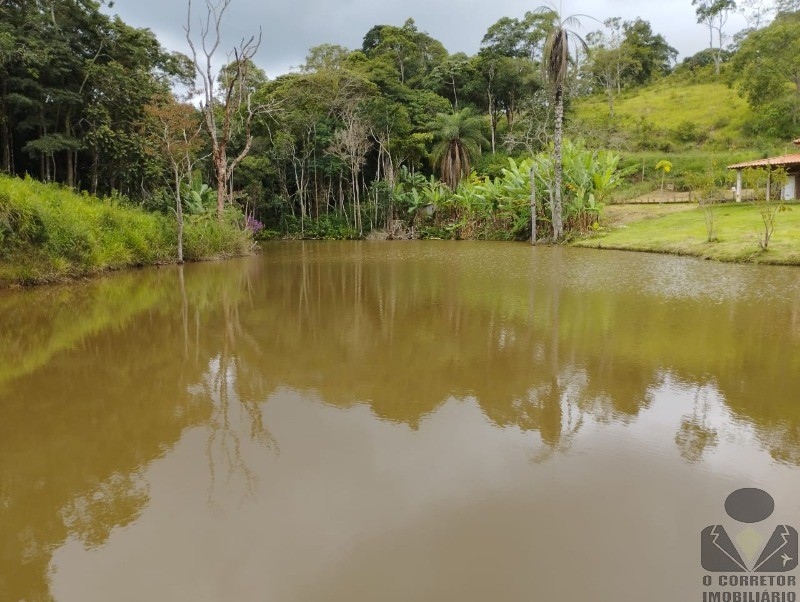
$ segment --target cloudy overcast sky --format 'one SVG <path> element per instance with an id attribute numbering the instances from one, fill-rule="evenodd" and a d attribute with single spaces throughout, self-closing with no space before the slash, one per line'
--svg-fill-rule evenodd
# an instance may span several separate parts
<path id="1" fill-rule="evenodd" d="M 476 53 L 487 28 L 503 16 L 518 18 L 541 3 L 517 0 L 308 0 L 233 0 L 223 23 L 224 49 L 230 49 L 243 37 L 263 30 L 263 42 L 256 62 L 271 78 L 303 63 L 309 47 L 324 43 L 339 44 L 352 49 L 359 48 L 364 34 L 375 24 L 401 25 L 409 16 L 415 20 L 418 27 L 443 43 L 449 52 Z M 630 20 L 640 17 L 651 22 L 655 32 L 661 34 L 685 57 L 707 47 L 708 31 L 696 22 L 690 0 L 565 0 L 562 7 L 565 14 L 584 13 L 601 20 L 617 16 Z M 127 24 L 151 29 L 168 49 L 188 52 L 182 29 L 186 22 L 187 0 L 117 0 L 109 12 L 118 14 Z M 740 15 L 733 15 L 727 28 L 731 33 L 746 26 Z M 192 0 L 196 14 L 204 8 L 205 0 Z M 597 24 L 587 20 L 585 30 L 597 29 Z"/>

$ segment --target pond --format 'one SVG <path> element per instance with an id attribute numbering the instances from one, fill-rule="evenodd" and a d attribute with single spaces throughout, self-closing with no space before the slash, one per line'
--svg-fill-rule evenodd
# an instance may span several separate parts
<path id="1" fill-rule="evenodd" d="M 745 486 L 765 489 L 775 500 L 773 523 L 800 524 L 800 269 L 727 265 L 676 257 L 498 243 L 430 242 L 271 242 L 259 256 L 230 261 L 126 272 L 81 283 L 0 293 L 0 600 L 115 601 L 487 601 L 574 600 L 655 601 L 703 599 L 700 531 L 715 523 L 737 532 L 723 505 L 729 493 Z"/>

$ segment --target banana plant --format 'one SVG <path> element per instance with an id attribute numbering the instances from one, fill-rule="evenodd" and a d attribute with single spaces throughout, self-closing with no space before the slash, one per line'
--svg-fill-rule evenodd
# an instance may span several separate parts
<path id="1" fill-rule="evenodd" d="M 191 185 L 184 184 L 182 188 L 182 199 L 185 211 L 190 214 L 199 215 L 213 210 L 216 206 L 217 195 L 213 189 L 203 182 L 200 172 L 196 172 L 193 176 L 191 181 Z"/>

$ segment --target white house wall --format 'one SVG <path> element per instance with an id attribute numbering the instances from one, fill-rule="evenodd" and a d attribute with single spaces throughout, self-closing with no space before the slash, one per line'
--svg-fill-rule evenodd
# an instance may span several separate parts
<path id="1" fill-rule="evenodd" d="M 792 174 L 788 179 L 787 183 L 783 189 L 782 200 L 792 200 L 796 198 L 796 184 L 797 178 L 795 174 Z"/>

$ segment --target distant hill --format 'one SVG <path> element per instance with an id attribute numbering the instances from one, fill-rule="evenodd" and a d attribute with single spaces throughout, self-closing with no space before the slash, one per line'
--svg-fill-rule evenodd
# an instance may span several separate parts
<path id="1" fill-rule="evenodd" d="M 720 151 L 755 147 L 755 141 L 749 139 L 744 129 L 752 111 L 735 90 L 722 83 L 689 83 L 672 78 L 667 78 L 658 83 L 644 88 L 623 91 L 614 101 L 615 116 L 611 119 L 606 95 L 581 99 L 575 102 L 573 118 L 575 127 L 588 133 L 590 137 L 597 137 L 600 143 L 623 150 L 632 151 L 655 150 L 669 152 L 701 147 Z"/>

